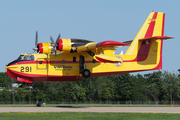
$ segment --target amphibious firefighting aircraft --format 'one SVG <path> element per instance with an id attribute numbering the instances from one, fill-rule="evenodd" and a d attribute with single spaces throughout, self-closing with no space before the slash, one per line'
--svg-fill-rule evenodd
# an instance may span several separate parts
<path id="1" fill-rule="evenodd" d="M 31 83 L 34 81 L 76 81 L 80 79 L 85 78 L 103 76 L 135 72 L 151 70 L 162 69 L 162 55 L 163 39 L 173 39 L 170 37 L 164 36 L 165 13 L 157 12 L 151 12 L 141 28 L 134 39 L 135 40 L 125 42 L 111 41 L 96 42 L 80 39 L 61 39 L 59 35 L 55 43 L 51 36 L 51 43 L 38 43 L 38 34 L 36 31 L 36 38 L 35 43 L 36 47 L 32 49 L 38 52 L 37 53 L 27 54 L 29 53 L 22 54 L 14 61 L 10 62 L 6 67 L 6 71 L 9 76 L 22 82 Z M 114 55 L 114 51 L 116 51 L 116 48 L 121 46 L 129 46 L 125 54 L 123 55 Z"/>

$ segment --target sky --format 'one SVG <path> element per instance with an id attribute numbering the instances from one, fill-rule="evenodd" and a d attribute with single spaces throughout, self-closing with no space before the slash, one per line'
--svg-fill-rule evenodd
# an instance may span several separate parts
<path id="1" fill-rule="evenodd" d="M 90 40 L 97 42 L 101 42 L 106 40 L 110 40 L 122 42 L 124 41 L 133 40 L 151 11 L 163 12 L 166 14 L 165 19 L 165 28 L 164 35 L 172 37 L 175 39 L 165 40 L 163 46 L 163 71 L 173 72 L 177 73 L 177 71 L 180 67 L 179 61 L 180 57 L 179 50 L 180 52 L 180 29 L 180 6 L 179 8 L 180 0 L 173 0 L 169 1 L 163 0 L 152 0 L 150 1 L 142 0 L 77 0 L 7 0 L 0 0 L 0 49 L 1 53 L 0 66 L 0 72 L 5 72 L 5 66 L 10 62 L 16 59 L 22 53 L 32 53 L 35 46 L 35 34 L 38 30 L 38 38 L 39 42 L 50 42 L 50 35 L 56 40 L 60 32 L 62 38 L 76 38 Z M 117 52 L 124 51 L 128 48 L 119 48 Z M 139 74 L 145 74 L 151 72 L 149 71 L 147 72 L 139 72 Z"/>

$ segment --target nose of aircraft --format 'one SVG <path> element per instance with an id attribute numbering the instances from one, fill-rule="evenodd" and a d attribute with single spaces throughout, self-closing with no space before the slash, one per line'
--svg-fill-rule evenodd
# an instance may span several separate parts
<path id="1" fill-rule="evenodd" d="M 7 67 L 7 64 L 5 68 L 6 72 L 7 72 L 8 65 Z"/>
<path id="2" fill-rule="evenodd" d="M 11 62 L 6 65 L 7 66 L 9 66 L 13 64 L 17 63 L 17 60 L 15 60 Z"/>
<path id="3" fill-rule="evenodd" d="M 16 60 L 15 60 L 11 62 L 6 65 L 5 69 L 7 74 L 11 77 L 15 79 L 16 79 L 16 76 L 13 70 L 12 69 L 16 67 L 12 65 L 16 64 Z"/>

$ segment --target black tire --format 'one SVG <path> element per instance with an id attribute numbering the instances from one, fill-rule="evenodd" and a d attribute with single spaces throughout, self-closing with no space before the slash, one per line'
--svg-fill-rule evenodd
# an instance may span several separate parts
<path id="1" fill-rule="evenodd" d="M 85 78 L 89 78 L 91 74 L 89 70 L 88 69 L 84 69 L 82 72 L 82 76 Z"/>
<path id="2" fill-rule="evenodd" d="M 37 103 L 36 105 L 37 107 L 41 107 L 41 103 Z"/>

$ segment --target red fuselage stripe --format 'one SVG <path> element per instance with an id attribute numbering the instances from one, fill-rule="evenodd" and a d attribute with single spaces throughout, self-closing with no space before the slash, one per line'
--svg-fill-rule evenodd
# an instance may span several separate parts
<path id="1" fill-rule="evenodd" d="M 8 66 L 17 65 L 30 64 L 39 64 L 39 61 L 21 61 L 23 62 L 18 62 L 10 65 Z M 62 61 L 42 61 L 42 64 L 63 64 Z M 79 61 L 74 62 L 72 61 L 65 61 L 65 65 L 66 63 L 71 64 L 79 64 Z M 116 63 L 114 62 L 108 61 L 102 60 L 104 61 L 96 61 L 96 63 L 105 63 L 103 62 L 112 63 Z M 85 61 L 85 63 L 94 63 L 91 61 Z M 125 62 L 130 62 L 128 61 L 122 61 Z"/>

